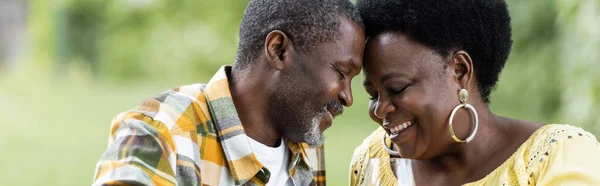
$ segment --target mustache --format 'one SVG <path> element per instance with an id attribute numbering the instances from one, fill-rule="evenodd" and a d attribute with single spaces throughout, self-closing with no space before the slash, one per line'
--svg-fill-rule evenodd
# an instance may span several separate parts
<path id="1" fill-rule="evenodd" d="M 344 108 L 342 104 L 339 101 L 335 100 L 331 100 L 326 103 L 327 104 L 323 107 L 323 111 L 328 110 L 334 117 L 343 113 Z"/>

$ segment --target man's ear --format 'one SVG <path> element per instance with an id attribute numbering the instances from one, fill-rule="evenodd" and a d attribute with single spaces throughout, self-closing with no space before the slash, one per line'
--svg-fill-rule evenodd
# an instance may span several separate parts
<path id="1" fill-rule="evenodd" d="M 288 57 L 288 53 L 294 49 L 289 48 L 291 47 L 290 41 L 286 34 L 279 30 L 274 30 L 269 33 L 266 38 L 264 48 L 265 56 L 270 65 L 275 69 L 280 70 L 284 68 L 286 64 L 285 63 L 285 58 Z"/>
<path id="2" fill-rule="evenodd" d="M 466 51 L 460 50 L 456 52 L 455 52 L 449 65 L 452 65 L 454 69 L 455 81 L 463 88 L 467 89 L 471 86 L 474 79 L 474 73 L 473 64 L 472 60 Z"/>

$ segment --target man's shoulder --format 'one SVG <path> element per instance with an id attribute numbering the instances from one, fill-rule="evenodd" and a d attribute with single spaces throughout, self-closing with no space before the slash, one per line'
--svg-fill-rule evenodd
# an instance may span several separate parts
<path id="1" fill-rule="evenodd" d="M 198 84 L 185 85 L 170 89 L 150 99 L 151 100 L 156 100 L 166 104 L 171 104 L 175 103 L 171 101 L 183 101 L 188 102 L 200 100 L 204 98 L 203 93 L 204 93 L 204 89 L 207 85 L 202 83 L 196 83 Z"/>
<path id="2" fill-rule="evenodd" d="M 189 106 L 195 103 L 205 103 L 204 92 L 204 88 L 207 84 L 193 84 L 191 85 L 186 85 L 170 89 L 160 94 L 149 99 L 145 100 L 137 107 L 132 110 L 136 111 L 140 111 L 146 113 L 150 116 L 154 116 L 158 114 L 172 114 L 179 115 L 184 113 Z"/>
<path id="3" fill-rule="evenodd" d="M 170 89 L 149 99 L 142 101 L 139 105 L 128 111 L 122 113 L 113 119 L 113 122 L 123 122 L 133 115 L 140 115 L 154 121 L 157 121 L 163 124 L 171 131 L 185 131 L 196 130 L 197 126 L 202 124 L 207 125 L 210 121 L 209 112 L 206 103 L 207 103 L 204 91 L 206 84 L 199 83 L 197 84 L 185 85 Z"/>

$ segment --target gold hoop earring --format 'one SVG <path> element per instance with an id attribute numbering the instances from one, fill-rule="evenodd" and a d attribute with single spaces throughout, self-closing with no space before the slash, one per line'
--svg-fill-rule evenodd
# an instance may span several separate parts
<path id="1" fill-rule="evenodd" d="M 388 135 L 384 133 L 382 139 L 382 145 L 385 151 L 389 154 L 393 156 L 397 156 L 400 157 L 400 155 L 398 151 L 395 151 L 391 149 L 388 146 L 387 148 L 386 141 L 386 135 Z M 392 144 L 393 146 L 393 143 Z"/>
<path id="2" fill-rule="evenodd" d="M 457 105 L 452 111 L 449 120 L 449 129 L 451 136 L 456 142 L 463 143 L 467 143 L 471 141 L 475 136 L 477 132 L 478 128 L 478 116 L 476 111 L 474 107 L 471 105 L 467 103 L 468 95 L 468 91 L 465 89 L 460 89 L 458 95 L 461 104 Z M 472 116 L 475 120 L 474 124 L 474 128 L 470 135 L 464 140 L 459 139 L 455 134 L 453 130 L 453 126 L 452 122 L 455 114 L 461 107 L 463 107 L 469 110 Z"/>

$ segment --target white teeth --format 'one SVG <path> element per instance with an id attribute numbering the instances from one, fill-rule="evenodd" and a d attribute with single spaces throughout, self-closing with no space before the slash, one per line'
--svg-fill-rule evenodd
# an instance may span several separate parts
<path id="1" fill-rule="evenodd" d="M 405 122 L 395 127 L 390 129 L 390 131 L 392 134 L 396 134 L 401 131 L 411 126 L 412 126 L 412 121 L 408 121 L 406 122 Z"/>
<path id="2" fill-rule="evenodd" d="M 402 130 L 402 127 L 398 126 L 395 127 L 391 129 L 392 133 L 395 133 L 393 134 L 397 133 Z"/>
<path id="3" fill-rule="evenodd" d="M 412 126 L 412 121 L 408 121 L 406 122 L 401 124 L 397 126 L 390 129 L 390 131 L 392 134 L 396 134 L 401 131 L 409 127 L 410 126 Z"/>

